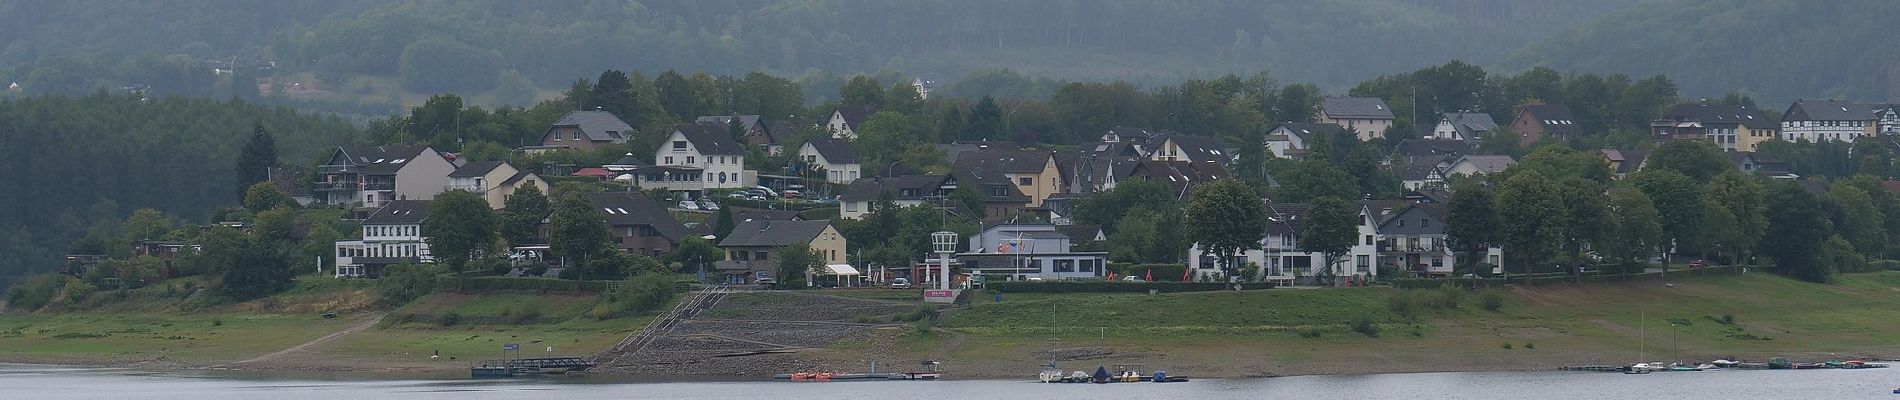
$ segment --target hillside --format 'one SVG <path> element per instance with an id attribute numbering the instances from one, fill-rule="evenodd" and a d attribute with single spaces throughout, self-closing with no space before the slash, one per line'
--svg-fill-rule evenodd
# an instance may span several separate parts
<path id="1" fill-rule="evenodd" d="M 1867 101 L 1900 101 L 1900 52 L 1885 50 L 1881 43 L 1892 36 L 1890 16 L 1900 12 L 1900 3 L 1878 0 L 1795 2 L 1760 0 L 1657 0 L 1580 25 L 1512 52 L 1504 64 L 1514 67 L 1548 65 L 1565 69 L 1646 76 L 1667 73 L 1685 92 L 1716 96 L 1734 89 L 1750 93 L 1770 109 L 1777 109 L 1798 98 L 1840 98 Z"/>
<path id="2" fill-rule="evenodd" d="M 404 89 L 423 93 L 451 91 L 471 95 L 505 89 L 509 100 L 523 98 L 522 83 L 553 90 L 608 68 L 654 72 L 671 69 L 738 75 L 758 69 L 792 76 L 814 70 L 841 73 L 887 71 L 955 78 L 971 71 L 1004 68 L 1058 78 L 1157 81 L 1268 69 L 1285 79 L 1342 88 L 1369 77 L 1457 59 L 1490 60 L 1564 25 L 1621 9 L 1637 1 L 1375 0 L 1287 1 L 1133 1 L 1029 2 L 986 0 L 943 3 L 870 1 L 744 0 L 639 3 L 574 0 L 527 3 L 477 3 L 424 0 L 391 1 L 185 2 L 122 1 L 106 6 L 90 2 L 12 1 L 0 1 L 0 82 L 15 81 L 38 93 L 75 93 L 143 81 L 166 93 L 217 93 L 173 80 L 178 73 L 150 74 L 143 70 L 193 69 L 200 60 L 275 61 L 275 74 L 315 73 L 296 77 L 325 90 L 374 101 L 407 96 L 352 77 L 400 77 Z"/>

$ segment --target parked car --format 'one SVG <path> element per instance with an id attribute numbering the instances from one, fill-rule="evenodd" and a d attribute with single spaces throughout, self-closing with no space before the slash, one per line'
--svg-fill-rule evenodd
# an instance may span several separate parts
<path id="1" fill-rule="evenodd" d="M 767 198 L 761 196 L 755 195 L 751 195 L 745 198 L 748 200 L 755 201 L 767 201 Z"/>
<path id="2" fill-rule="evenodd" d="M 792 199 L 801 198 L 801 192 L 794 190 L 787 190 L 782 192 L 782 196 L 785 198 Z"/>
<path id="3" fill-rule="evenodd" d="M 828 198 L 823 198 L 813 201 L 816 203 L 830 205 L 834 205 L 839 203 L 839 200 L 835 197 L 826 197 Z"/>
<path id="4" fill-rule="evenodd" d="M 1701 259 L 1697 259 L 1692 261 L 1688 264 L 1690 268 L 1701 268 L 1707 266 L 1706 261 Z"/>
<path id="5" fill-rule="evenodd" d="M 702 209 L 710 211 L 717 211 L 721 209 L 718 204 L 710 199 L 703 198 L 699 200 L 699 204 Z"/>
<path id="6" fill-rule="evenodd" d="M 756 186 L 753 188 L 764 193 L 768 197 L 779 197 L 780 195 L 778 192 L 770 188 L 760 185 L 762 186 Z"/>
<path id="7" fill-rule="evenodd" d="M 1145 282 L 1141 277 L 1135 276 L 1125 276 L 1122 280 L 1126 282 Z"/>
<path id="8" fill-rule="evenodd" d="M 727 195 L 728 198 L 739 199 L 747 199 L 751 196 L 748 192 L 742 191 L 738 191 L 736 192 L 732 192 Z"/>
<path id="9" fill-rule="evenodd" d="M 759 278 L 755 280 L 756 284 L 764 286 L 771 286 L 776 284 L 775 279 L 771 278 Z"/>
<path id="10" fill-rule="evenodd" d="M 701 210 L 697 202 L 690 200 L 682 200 L 677 203 L 677 208 L 688 210 Z"/>
<path id="11" fill-rule="evenodd" d="M 896 278 L 891 281 L 890 286 L 893 289 L 907 289 L 911 288 L 911 284 L 907 278 Z"/>

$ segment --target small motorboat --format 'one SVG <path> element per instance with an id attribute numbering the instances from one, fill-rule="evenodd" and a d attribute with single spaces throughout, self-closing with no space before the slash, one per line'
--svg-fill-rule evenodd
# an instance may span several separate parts
<path id="1" fill-rule="evenodd" d="M 1168 376 L 1165 371 L 1155 371 L 1151 381 L 1154 383 L 1167 383 L 1188 382 L 1188 377 Z"/>
<path id="2" fill-rule="evenodd" d="M 1063 371 L 1059 370 L 1044 370 L 1039 373 L 1038 380 L 1042 383 L 1060 383 L 1065 377 Z"/>
<path id="3" fill-rule="evenodd" d="M 1062 382 L 1069 383 L 1087 383 L 1091 381 L 1091 378 L 1090 374 L 1084 371 L 1074 371 Z"/>
<path id="4" fill-rule="evenodd" d="M 1092 383 L 1105 384 L 1110 382 L 1111 375 L 1107 371 L 1105 367 L 1098 366 L 1098 368 L 1092 375 Z"/>

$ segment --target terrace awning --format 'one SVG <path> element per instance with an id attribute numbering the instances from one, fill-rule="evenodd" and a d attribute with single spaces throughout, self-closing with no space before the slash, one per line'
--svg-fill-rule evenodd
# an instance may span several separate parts
<path id="1" fill-rule="evenodd" d="M 847 264 L 831 264 L 824 266 L 830 275 L 860 275 L 860 272 L 855 268 Z"/>

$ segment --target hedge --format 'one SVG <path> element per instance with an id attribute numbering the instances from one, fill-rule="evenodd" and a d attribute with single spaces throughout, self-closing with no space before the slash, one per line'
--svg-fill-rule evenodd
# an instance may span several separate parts
<path id="1" fill-rule="evenodd" d="M 1449 285 L 1465 287 L 1484 287 L 1525 283 L 1526 279 L 1521 275 L 1504 278 L 1400 278 L 1387 280 L 1393 287 L 1407 289 L 1429 289 Z M 1580 278 L 1574 275 L 1534 274 L 1528 280 L 1530 285 L 1571 283 L 1583 282 L 1588 283 L 1616 282 L 1663 279 L 1664 274 L 1660 272 L 1636 274 L 1593 274 L 1585 275 Z M 1667 275 L 1681 277 L 1728 275 L 1738 274 L 1735 266 L 1716 266 L 1691 269 L 1684 268 L 1680 269 L 1672 268 Z"/>
<path id="2" fill-rule="evenodd" d="M 1123 276 L 1145 277 L 1151 272 L 1156 281 L 1165 282 L 1179 282 L 1188 266 L 1181 264 L 1136 264 L 1108 263 L 1108 271 Z"/>
<path id="3" fill-rule="evenodd" d="M 484 277 L 474 278 L 446 277 L 441 279 L 439 287 L 444 290 L 464 293 L 498 291 L 570 291 L 596 293 L 605 291 L 610 284 L 618 281 L 582 281 L 542 278 L 508 277 Z"/>
<path id="4" fill-rule="evenodd" d="M 1142 282 L 1073 281 L 1010 281 L 1006 282 L 987 282 L 986 287 L 991 290 L 1006 293 L 1145 293 L 1152 289 L 1161 292 L 1170 293 L 1232 290 L 1231 285 L 1223 283 Z M 1271 283 L 1258 282 L 1243 284 L 1243 289 L 1248 290 L 1267 289 L 1273 287 Z"/>

